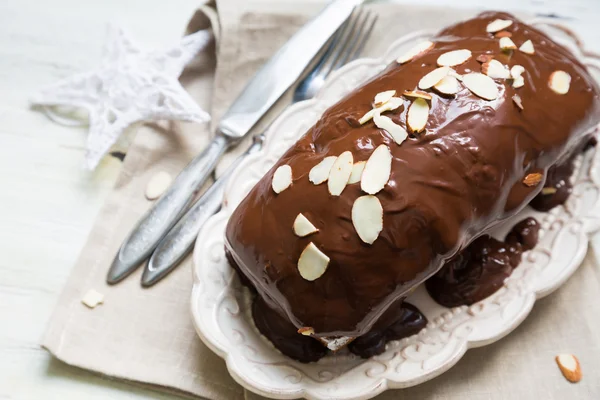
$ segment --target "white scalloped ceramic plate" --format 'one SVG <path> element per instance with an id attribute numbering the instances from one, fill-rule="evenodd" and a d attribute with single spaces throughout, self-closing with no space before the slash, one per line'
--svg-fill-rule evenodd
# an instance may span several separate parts
<path id="1" fill-rule="evenodd" d="M 574 180 L 574 190 L 566 205 L 556 208 L 549 213 L 539 213 L 528 209 L 498 229 L 497 234 L 504 235 L 511 226 L 526 215 L 535 215 L 542 225 L 540 240 L 535 249 L 525 254 L 521 264 L 498 292 L 473 306 L 448 309 L 436 304 L 421 287 L 408 299 L 428 317 L 429 325 L 417 335 L 398 341 L 390 342 L 383 354 L 366 360 L 341 352 L 311 364 L 302 364 L 280 354 L 254 327 L 250 314 L 251 299 L 248 290 L 242 287 L 224 255 L 224 231 L 229 215 L 254 185 L 289 147 L 316 122 L 322 111 L 370 77 L 376 74 L 416 41 L 432 36 L 422 32 L 407 36 L 395 42 L 381 59 L 362 59 L 349 64 L 332 75 L 317 98 L 297 104 L 287 109 L 269 129 L 265 146 L 262 151 L 247 158 L 232 177 L 227 190 L 223 209 L 208 221 L 198 237 L 194 253 L 194 284 L 191 301 L 193 319 L 198 334 L 211 349 L 226 360 L 228 369 L 237 382 L 252 391 L 268 397 L 282 399 L 305 397 L 311 399 L 368 399 L 390 388 L 403 388 L 429 380 L 452 367 L 468 349 L 492 343 L 511 332 L 529 313 L 536 299 L 549 294 L 563 283 L 579 266 L 586 252 L 589 234 L 600 227 L 600 152 L 594 150 L 579 158 Z M 556 40 L 568 46 L 600 75 L 600 65 L 598 59 L 582 52 L 579 41 L 568 32 L 554 28 L 551 33 Z"/>

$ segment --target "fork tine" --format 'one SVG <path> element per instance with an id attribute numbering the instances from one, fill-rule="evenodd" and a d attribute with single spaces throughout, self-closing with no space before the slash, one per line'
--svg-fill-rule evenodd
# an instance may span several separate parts
<path id="1" fill-rule="evenodd" d="M 320 56 L 317 62 L 299 83 L 294 91 L 293 98 L 294 102 L 305 100 L 314 96 L 324 80 L 324 79 L 331 67 L 329 62 L 333 53 L 339 48 L 340 44 L 344 43 L 342 40 L 346 34 L 352 15 L 352 13 L 341 26 L 336 31 L 332 36 L 329 42 Z M 323 68 L 327 68 L 325 73 L 323 72 Z"/>
<path id="2" fill-rule="evenodd" d="M 353 55 L 358 46 L 368 21 L 371 15 L 371 12 L 367 12 L 363 15 L 365 16 L 361 15 L 357 19 L 351 36 L 348 40 L 347 46 L 344 52 L 340 58 L 333 69 L 335 70 L 346 64 L 351 55 Z"/>
<path id="3" fill-rule="evenodd" d="M 378 17 L 377 15 L 374 15 L 370 24 L 366 29 L 362 35 L 356 42 L 356 45 L 353 51 L 349 56 L 347 61 L 353 61 L 361 55 L 365 45 L 371 35 L 372 32 Z"/>
<path id="4" fill-rule="evenodd" d="M 324 77 L 328 76 L 333 70 L 337 69 L 336 66 L 339 60 L 343 53 L 350 44 L 350 40 L 355 30 L 358 21 L 363 13 L 362 9 L 355 9 L 345 25 L 343 35 L 340 36 L 339 42 L 334 51 L 331 55 L 330 59 L 331 61 L 327 67 L 322 73 Z"/>
<path id="5" fill-rule="evenodd" d="M 342 37 L 347 26 L 348 20 L 342 24 L 334 34 L 331 39 L 329 43 L 326 47 L 326 49 L 321 56 L 316 66 L 311 71 L 310 75 L 315 75 L 319 73 L 330 57 L 329 57 L 334 50 L 338 45 L 341 37 Z"/>
<path id="6" fill-rule="evenodd" d="M 317 62 L 298 84 L 293 94 L 293 103 L 314 97 L 323 85 L 327 76 L 350 60 L 356 59 L 364 47 L 365 42 L 371 33 L 377 17 L 371 19 L 372 13 L 366 12 L 361 8 L 355 7 L 352 13 L 334 34 Z"/>

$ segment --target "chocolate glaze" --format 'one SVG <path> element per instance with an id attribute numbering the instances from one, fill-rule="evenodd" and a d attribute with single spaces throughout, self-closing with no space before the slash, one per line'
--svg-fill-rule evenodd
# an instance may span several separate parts
<path id="1" fill-rule="evenodd" d="M 329 353 L 328 349 L 319 342 L 310 337 L 298 334 L 297 329 L 291 322 L 270 307 L 261 297 L 257 296 L 254 300 L 252 308 L 252 313 L 255 324 L 259 331 L 272 342 L 277 349 L 289 357 L 305 363 L 317 361 Z M 354 340 L 348 347 L 350 351 L 364 358 L 370 357 L 384 352 L 386 343 L 391 340 L 398 340 L 416 334 L 427 325 L 427 319 L 418 309 L 409 303 L 405 303 L 400 300 L 388 308 L 381 318 L 374 325 L 372 331 Z"/>
<path id="2" fill-rule="evenodd" d="M 275 347 L 285 355 L 292 358 L 305 363 L 317 361 L 328 353 L 328 349 L 319 342 L 308 336 L 298 334 L 298 329 L 287 319 L 271 308 L 260 296 L 256 296 L 252 306 L 252 313 L 255 324 L 259 331 L 272 342 Z"/>
<path id="3" fill-rule="evenodd" d="M 505 241 L 508 244 L 520 244 L 522 248 L 522 251 L 528 251 L 532 249 L 537 245 L 540 227 L 539 223 L 534 217 L 529 217 L 516 224 L 506 236 Z"/>
<path id="4" fill-rule="evenodd" d="M 245 275 L 241 273 L 239 267 L 232 257 L 230 252 L 226 249 L 225 253 L 229 263 L 236 272 L 242 284 L 250 289 L 255 296 L 252 305 L 252 316 L 256 327 L 280 352 L 289 357 L 304 363 L 315 362 L 329 353 L 328 349 L 319 342 L 310 337 L 298 334 L 298 330 L 290 321 L 268 305 L 260 296 L 256 296 L 257 292 L 251 282 Z"/>
<path id="5" fill-rule="evenodd" d="M 429 293 L 434 300 L 445 307 L 453 307 L 473 304 L 489 296 L 502 287 L 504 281 L 520 263 L 522 252 L 532 249 L 538 241 L 539 223 L 533 218 L 527 218 L 516 225 L 509 233 L 504 241 L 500 241 L 488 235 L 483 235 L 478 238 L 446 264 L 433 276 L 426 281 L 425 285 Z"/>
<path id="6" fill-rule="evenodd" d="M 539 211 L 548 211 L 557 206 L 565 203 L 572 191 L 572 185 L 570 179 L 574 169 L 574 159 L 580 152 L 596 145 L 596 137 L 591 137 L 588 141 L 582 142 L 580 146 L 573 151 L 573 155 L 564 162 L 554 165 L 548 170 L 544 188 L 530 203 L 533 208 Z M 549 189 L 555 192 L 545 192 Z"/>
<path id="7" fill-rule="evenodd" d="M 548 170 L 546 181 L 544 185 L 544 190 L 536 196 L 530 203 L 533 208 L 539 211 L 548 211 L 557 206 L 565 203 L 572 191 L 572 186 L 569 179 L 573 172 L 573 164 L 572 160 L 568 160 L 568 161 L 552 167 Z M 553 193 L 545 193 L 544 191 L 550 189 L 557 190 Z"/>
<path id="8" fill-rule="evenodd" d="M 226 232 L 226 243 L 241 271 L 251 282 L 262 299 L 297 328 L 313 326 L 316 336 L 365 336 L 388 307 L 436 272 L 449 260 L 492 226 L 515 214 L 540 192 L 544 181 L 530 188 L 521 182 L 531 172 L 545 173 L 549 168 L 566 160 L 600 117 L 599 88 L 582 64 L 567 50 L 551 41 L 546 35 L 505 13 L 484 13 L 476 18 L 447 28 L 434 38 L 435 48 L 403 65 L 392 64 L 385 71 L 326 110 L 321 118 L 295 145 L 290 148 L 241 203 L 230 218 Z M 425 131 L 397 145 L 386 132 L 369 122 L 360 126 L 354 122 L 371 109 L 374 95 L 385 90 L 415 89 L 421 77 L 435 68 L 437 58 L 445 52 L 463 48 L 472 50 L 472 58 L 454 69 L 461 74 L 482 69 L 475 57 L 482 54 L 491 54 L 504 64 L 525 66 L 525 86 L 513 89 L 509 81 L 496 81 L 501 95 L 493 102 L 480 99 L 464 88 L 453 97 L 441 97 L 432 92 L 431 111 Z M 308 179 L 309 170 L 324 158 L 350 150 L 356 161 L 366 160 L 379 144 L 388 144 L 393 157 L 390 181 L 377 195 L 384 209 L 383 230 L 372 246 L 360 241 L 351 221 L 351 206 L 362 193 L 359 184 L 348 185 L 339 197 L 330 196 L 326 184 L 315 186 Z M 324 275 L 314 281 L 304 281 L 297 269 L 298 256 L 311 241 L 331 259 Z M 534 43 L 535 55 L 520 52 L 500 53 L 498 39 L 485 32 L 487 24 L 498 18 L 514 20 L 508 30 L 517 46 L 529 39 Z M 293 185 L 279 194 L 272 192 L 271 183 L 275 169 L 282 164 L 290 165 L 293 172 Z M 556 70 L 566 71 L 572 78 L 569 92 L 561 96 L 547 87 L 550 74 Z M 293 220 L 301 212 L 319 229 L 318 233 L 300 239 L 292 231 Z M 407 98 L 403 107 L 387 114 L 404 127 L 409 102 Z M 518 109 L 510 98 L 518 92 L 525 110 Z"/>
<path id="9" fill-rule="evenodd" d="M 255 287 L 245 274 L 242 273 L 237 263 L 234 259 L 229 249 L 225 248 L 225 254 L 229 264 L 235 270 L 240 281 L 243 285 L 250 289 L 250 290 L 254 294 L 258 293 L 257 292 Z"/>
<path id="10" fill-rule="evenodd" d="M 255 296 L 252 307 L 252 314 L 255 325 L 260 332 L 271 341 L 275 348 L 287 356 L 304 363 L 317 361 L 329 353 L 328 349 L 319 342 L 309 337 L 298 334 L 298 330 L 290 321 L 268 305 L 261 297 Z M 385 351 L 385 346 L 388 341 L 401 339 L 417 333 L 428 324 L 427 318 L 415 307 L 408 303 L 404 303 L 402 298 L 387 309 L 374 325 L 371 331 L 353 341 L 349 346 L 350 351 L 364 358 L 379 354 Z M 242 284 L 247 287 L 256 295 L 256 290 L 246 276 L 242 274 L 238 266 L 231 256 L 230 252 L 226 250 L 227 259 L 236 272 Z"/>
<path id="11" fill-rule="evenodd" d="M 389 307 L 373 326 L 370 332 L 353 340 L 348 346 L 349 350 L 363 358 L 366 358 L 383 353 L 387 342 L 393 340 L 397 340 L 411 336 L 417 333 L 427 325 L 427 318 L 414 306 L 408 303 L 403 302 L 402 299 Z"/>

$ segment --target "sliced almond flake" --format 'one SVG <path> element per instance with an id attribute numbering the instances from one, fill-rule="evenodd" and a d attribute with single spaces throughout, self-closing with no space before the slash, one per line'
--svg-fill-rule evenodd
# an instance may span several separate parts
<path id="1" fill-rule="evenodd" d="M 379 107 L 374 108 L 367 112 L 364 116 L 359 119 L 359 124 L 363 124 L 371 120 L 376 110 L 377 110 L 381 113 L 394 110 L 400 107 L 403 103 L 403 99 L 398 97 L 392 97 L 385 103 Z"/>
<path id="2" fill-rule="evenodd" d="M 457 80 L 462 82 L 462 75 L 457 73 L 454 69 L 450 69 L 448 76 L 451 76 L 457 79 Z"/>
<path id="3" fill-rule="evenodd" d="M 389 180 L 391 172 L 392 155 L 389 148 L 384 143 L 375 149 L 367 161 L 364 168 L 361 179 L 361 189 L 368 194 L 375 194 L 382 190 Z"/>
<path id="4" fill-rule="evenodd" d="M 557 192 L 557 188 L 553 187 L 544 187 L 541 192 L 544 195 L 551 195 L 556 193 Z"/>
<path id="5" fill-rule="evenodd" d="M 515 66 L 511 67 L 510 72 L 512 78 L 515 79 L 520 76 L 525 72 L 525 68 L 523 66 L 519 65 L 513 65 Z"/>
<path id="6" fill-rule="evenodd" d="M 353 154 L 349 151 L 344 151 L 335 161 L 330 171 L 328 179 L 328 189 L 330 194 L 334 196 L 339 196 L 343 191 L 347 184 L 351 174 L 353 166 Z"/>
<path id="7" fill-rule="evenodd" d="M 582 378 L 582 373 L 581 366 L 578 359 L 574 355 L 570 354 L 558 354 L 555 359 L 564 377 L 570 382 L 575 383 L 579 382 Z"/>
<path id="8" fill-rule="evenodd" d="M 563 95 L 568 93 L 570 87 L 571 77 L 567 72 L 559 70 L 553 72 L 550 76 L 549 82 L 549 86 L 555 93 Z"/>
<path id="9" fill-rule="evenodd" d="M 518 94 L 516 94 L 512 96 L 512 98 L 513 102 L 522 110 L 524 109 L 521 98 Z"/>
<path id="10" fill-rule="evenodd" d="M 513 24 L 513 20 L 508 20 L 496 19 L 487 25 L 486 30 L 489 33 L 493 33 L 501 31 L 507 28 Z"/>
<path id="11" fill-rule="evenodd" d="M 508 37 L 501 37 L 499 41 L 500 48 L 504 51 L 509 50 L 513 50 L 517 49 L 517 47 L 515 43 Z"/>
<path id="12" fill-rule="evenodd" d="M 413 91 L 409 90 L 405 90 L 402 95 L 409 98 L 422 98 L 427 100 L 431 100 L 432 98 L 431 94 L 430 94 L 426 92 L 417 90 Z"/>
<path id="13" fill-rule="evenodd" d="M 330 350 L 334 353 L 341 349 L 345 347 L 351 342 L 356 339 L 355 337 L 345 336 L 339 337 L 331 336 L 329 337 L 317 337 L 316 339 L 324 345 Z"/>
<path id="14" fill-rule="evenodd" d="M 324 183 L 328 179 L 330 171 L 337 158 L 336 156 L 328 156 L 323 159 L 320 163 L 316 165 L 310 170 L 309 175 L 309 181 L 314 184 L 317 185 Z"/>
<path id="15" fill-rule="evenodd" d="M 535 186 L 541 182 L 543 177 L 544 176 L 540 173 L 531 173 L 527 175 L 524 177 L 523 182 L 526 186 L 531 187 Z"/>
<path id="16" fill-rule="evenodd" d="M 292 168 L 288 165 L 282 165 L 276 169 L 273 175 L 272 182 L 272 188 L 274 192 L 278 194 L 288 188 L 292 183 Z"/>
<path id="17" fill-rule="evenodd" d="M 379 107 L 377 107 L 377 110 L 381 113 L 394 110 L 400 107 L 404 102 L 403 98 L 397 97 L 391 97 L 386 103 Z"/>
<path id="18" fill-rule="evenodd" d="M 513 88 L 519 88 L 523 86 L 524 86 L 524 81 L 525 83 L 523 76 L 520 76 L 520 75 L 515 78 L 514 77 L 513 85 L 512 83 Z"/>
<path id="19" fill-rule="evenodd" d="M 89 289 L 84 296 L 81 301 L 87 307 L 92 309 L 99 305 L 99 304 L 103 304 L 104 299 L 104 295 L 101 293 L 93 289 Z"/>
<path id="20" fill-rule="evenodd" d="M 372 244 L 378 237 L 383 227 L 383 209 L 379 200 L 376 196 L 367 195 L 357 198 L 355 201 L 352 208 L 352 220 L 355 230 L 362 241 L 368 244 Z"/>
<path id="21" fill-rule="evenodd" d="M 305 280 L 312 281 L 316 280 L 324 274 L 329 264 L 330 258 L 326 255 L 315 245 L 311 242 L 304 249 L 300 256 L 297 264 L 299 273 Z"/>
<path id="22" fill-rule="evenodd" d="M 375 107 L 379 107 L 387 102 L 396 94 L 396 90 L 390 90 L 382 92 L 381 92 L 376 95 L 374 99 L 374 103 Z"/>
<path id="23" fill-rule="evenodd" d="M 399 64 L 403 64 L 410 61 L 419 55 L 433 48 L 434 43 L 430 41 L 425 41 L 416 45 L 405 53 L 405 54 L 401 56 L 396 60 Z"/>
<path id="24" fill-rule="evenodd" d="M 172 181 L 171 175 L 164 171 L 160 171 L 153 176 L 147 183 L 145 191 L 145 195 L 148 200 L 154 200 L 160 197 L 166 190 L 170 185 Z"/>
<path id="25" fill-rule="evenodd" d="M 355 163 L 354 163 L 353 167 L 352 172 L 349 179 L 348 184 L 352 184 L 360 182 L 362 175 L 366 162 L 367 161 L 360 161 Z"/>
<path id="26" fill-rule="evenodd" d="M 310 336 L 314 334 L 315 332 L 313 328 L 311 327 L 303 327 L 299 329 L 298 330 L 297 332 L 305 336 Z"/>
<path id="27" fill-rule="evenodd" d="M 423 77 L 421 79 L 418 84 L 419 89 L 423 90 L 431 88 L 444 78 L 444 77 L 448 75 L 450 71 L 450 67 L 440 67 L 435 69 L 427 74 Z"/>
<path id="28" fill-rule="evenodd" d="M 495 35 L 494 35 L 496 38 L 509 37 L 509 38 L 512 37 L 512 33 L 507 31 L 502 31 L 495 33 Z"/>
<path id="29" fill-rule="evenodd" d="M 378 128 L 383 129 L 390 134 L 390 135 L 399 146 L 408 136 L 408 134 L 405 129 L 401 126 L 393 122 L 391 118 L 384 116 L 380 115 L 379 112 L 375 112 L 373 119 L 374 123 Z"/>
<path id="30" fill-rule="evenodd" d="M 458 79 L 454 76 L 448 75 L 435 85 L 434 88 L 439 92 L 443 94 L 449 95 L 453 95 L 459 92 L 460 88 Z"/>
<path id="31" fill-rule="evenodd" d="M 471 58 L 472 54 L 470 50 L 466 49 L 458 49 L 460 50 L 455 50 L 447 52 L 442 54 L 438 57 L 437 62 L 438 66 L 446 66 L 451 67 L 456 66 L 462 64 Z"/>
<path id="32" fill-rule="evenodd" d="M 523 52 L 523 53 L 532 55 L 536 52 L 535 51 L 533 44 L 531 40 L 527 40 L 519 47 L 519 51 Z"/>
<path id="33" fill-rule="evenodd" d="M 491 78 L 486 75 L 479 73 L 471 73 L 463 76 L 463 84 L 474 94 L 484 99 L 489 100 L 493 100 L 497 98 L 499 94 L 499 90 L 497 85 Z"/>
<path id="34" fill-rule="evenodd" d="M 374 109 L 371 109 L 361 117 L 358 121 L 361 125 L 362 125 L 371 120 L 373 116 L 374 112 Z"/>
<path id="35" fill-rule="evenodd" d="M 300 237 L 304 237 L 319 231 L 302 213 L 299 213 L 295 219 L 293 226 L 293 230 L 296 235 Z"/>
<path id="36" fill-rule="evenodd" d="M 416 133 L 420 132 L 424 130 L 427 123 L 430 108 L 428 103 L 423 99 L 417 97 L 410 106 L 408 110 L 407 117 L 407 122 L 408 126 L 411 131 Z"/>
<path id="37" fill-rule="evenodd" d="M 488 76 L 493 79 L 507 79 L 511 78 L 510 72 L 500 61 L 493 59 L 488 62 L 482 64 L 482 73 Z"/>
<path id="38" fill-rule="evenodd" d="M 485 63 L 495 58 L 493 57 L 495 56 L 486 54 L 481 54 L 476 58 L 476 62 L 477 61 L 481 63 Z"/>

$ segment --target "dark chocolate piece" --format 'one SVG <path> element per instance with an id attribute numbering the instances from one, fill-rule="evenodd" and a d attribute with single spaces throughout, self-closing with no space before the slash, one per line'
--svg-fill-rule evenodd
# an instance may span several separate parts
<path id="1" fill-rule="evenodd" d="M 582 143 L 565 162 L 559 163 L 549 168 L 543 190 L 529 203 L 533 208 L 543 212 L 548 211 L 557 206 L 565 203 L 572 191 L 572 186 L 570 178 L 574 170 L 574 160 L 582 151 L 586 151 L 590 148 L 596 146 L 597 141 L 595 137 L 592 137 Z"/>
<path id="2" fill-rule="evenodd" d="M 226 232 L 227 244 L 244 275 L 250 280 L 260 296 L 297 328 L 312 326 L 318 336 L 361 336 L 369 332 L 378 319 L 390 306 L 432 275 L 489 227 L 516 214 L 541 191 L 545 178 L 537 185 L 528 186 L 523 183 L 524 177 L 533 172 L 545 173 L 552 166 L 566 159 L 585 137 L 600 117 L 599 88 L 584 66 L 566 49 L 550 40 L 546 35 L 505 13 L 484 13 L 476 18 L 447 28 L 433 39 L 436 47 L 403 65 L 393 63 L 385 71 L 326 111 L 321 118 L 273 167 L 241 203 L 230 218 Z M 460 75 L 482 70 L 476 57 L 488 53 L 507 66 L 523 65 L 524 87 L 514 89 L 510 80 L 495 80 L 500 96 L 492 101 L 482 100 L 464 87 L 454 96 L 439 96 L 432 90 L 431 109 L 425 131 L 410 137 L 400 145 L 371 121 L 357 127 L 355 122 L 371 109 L 374 95 L 387 90 L 414 90 L 422 77 L 437 67 L 436 60 L 441 54 L 458 49 L 470 49 L 472 58 L 455 68 Z M 377 146 L 387 144 L 393 156 L 390 180 L 377 196 L 384 210 L 383 231 L 371 246 L 360 241 L 351 220 L 352 204 L 362 194 L 359 184 L 349 184 L 337 198 L 328 194 L 327 184 L 315 185 L 308 180 L 308 172 L 325 157 L 351 150 L 355 162 L 366 160 Z M 331 259 L 326 272 L 313 282 L 300 277 L 296 264 L 301 252 L 311 241 Z M 500 52 L 498 38 L 486 31 L 486 26 L 497 18 L 514 20 L 508 29 L 517 45 L 531 39 L 536 50 L 533 56 L 520 51 Z M 278 195 L 270 188 L 274 170 L 284 164 L 291 165 L 294 183 Z M 566 71 L 572 77 L 569 92 L 561 96 L 548 87 L 549 76 L 556 70 Z M 320 231 L 300 239 L 291 228 L 298 213 L 303 213 Z M 410 100 L 406 98 L 403 107 L 385 114 L 405 127 Z M 520 95 L 524 109 L 519 109 L 511 99 L 514 94 Z"/>
<path id="3" fill-rule="evenodd" d="M 513 227 L 507 236 L 504 242 L 486 235 L 481 236 L 457 255 L 425 283 L 428 292 L 436 302 L 446 307 L 454 307 L 464 305 L 470 305 L 486 298 L 498 290 L 503 285 L 504 281 L 520 263 L 522 252 L 532 249 L 538 241 L 539 223 L 533 218 L 527 218 Z"/>
<path id="4" fill-rule="evenodd" d="M 374 325 L 371 331 L 364 335 L 357 338 L 348 345 L 348 349 L 353 353 L 358 355 L 363 358 L 366 358 L 383 353 L 387 342 L 393 340 L 397 340 L 411 336 L 417 333 L 427 325 L 427 319 L 414 305 L 400 301 L 388 308 L 384 314 L 378 320 Z"/>
<path id="5" fill-rule="evenodd" d="M 279 314 L 265 303 L 260 296 L 256 296 L 253 303 L 252 309 L 252 313 L 255 324 L 259 331 L 272 342 L 275 347 L 284 354 L 292 358 L 305 363 L 317 361 L 328 353 L 328 349 L 319 342 L 309 336 L 305 336 L 298 333 L 298 329 L 288 320 Z"/>
<path id="6" fill-rule="evenodd" d="M 519 243 L 521 246 L 523 251 L 528 251 L 534 248 L 537 244 L 539 235 L 540 225 L 538 221 L 532 217 L 528 217 L 515 225 L 507 235 L 505 239 L 505 243 Z"/>

